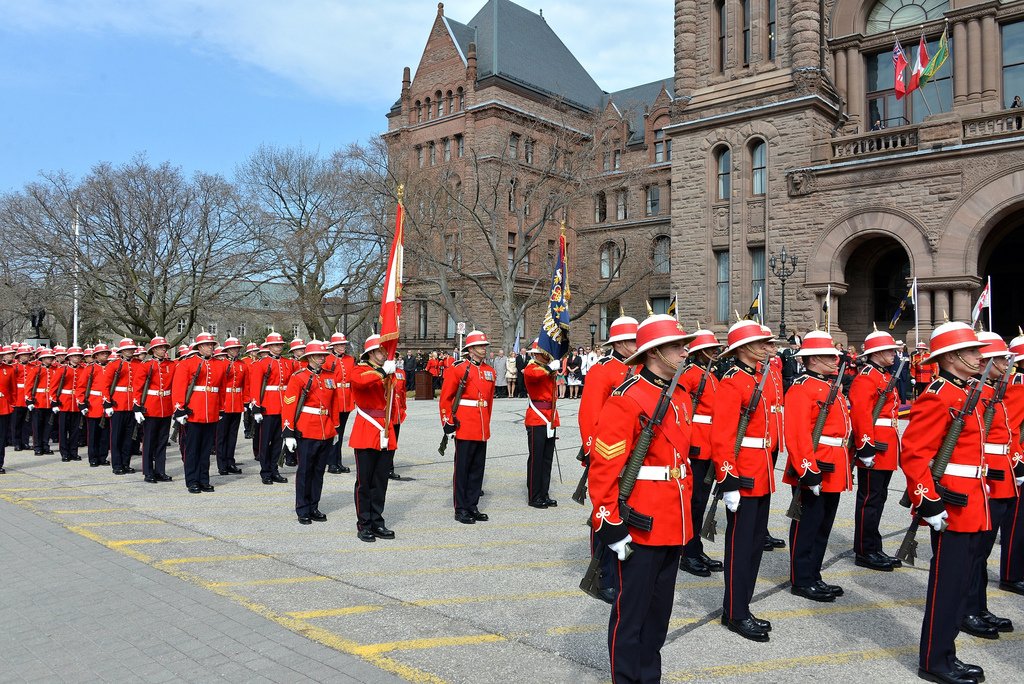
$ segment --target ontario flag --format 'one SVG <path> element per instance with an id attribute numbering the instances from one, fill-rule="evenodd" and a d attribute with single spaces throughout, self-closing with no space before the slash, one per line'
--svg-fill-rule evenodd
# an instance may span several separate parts
<path id="1" fill-rule="evenodd" d="M 899 100 L 908 92 L 905 79 L 905 70 L 909 63 L 897 38 L 893 49 L 894 79 L 896 98 Z"/>
<path id="2" fill-rule="evenodd" d="M 920 84 L 920 80 L 928 65 L 929 59 L 927 47 L 923 34 L 920 39 L 915 63 L 910 77 L 910 81 L 906 92 L 909 93 L 918 88 Z"/>
<path id="3" fill-rule="evenodd" d="M 560 359 L 568 352 L 570 319 L 568 307 L 570 296 L 567 268 L 565 227 L 563 222 L 548 304 L 538 338 L 538 346 L 551 355 L 553 359 Z"/>
<path id="4" fill-rule="evenodd" d="M 399 327 L 401 311 L 401 297 L 404 255 L 404 222 L 403 187 L 399 185 L 395 231 L 390 251 L 378 322 L 381 339 L 381 346 L 387 353 L 389 359 L 394 360 L 399 336 Z"/>

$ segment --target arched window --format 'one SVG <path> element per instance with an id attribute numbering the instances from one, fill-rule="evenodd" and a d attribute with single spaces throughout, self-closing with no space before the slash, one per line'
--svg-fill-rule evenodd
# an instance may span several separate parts
<path id="1" fill-rule="evenodd" d="M 432 116 L 432 104 L 431 100 L 428 96 L 425 100 L 426 119 L 427 117 L 428 121 Z"/>
<path id="2" fill-rule="evenodd" d="M 422 102 L 418 99 L 415 103 L 416 121 L 418 123 L 422 122 L 423 118 Z"/>
<path id="3" fill-rule="evenodd" d="M 454 113 L 454 98 L 452 90 L 448 90 L 446 94 L 447 108 L 447 114 L 451 114 Z"/>
<path id="4" fill-rule="evenodd" d="M 750 148 L 751 162 L 751 195 L 764 195 L 766 191 L 766 144 L 763 140 L 755 139 L 752 143 Z"/>
<path id="5" fill-rule="evenodd" d="M 670 253 L 671 241 L 669 236 L 662 235 L 656 237 L 653 242 L 652 249 L 653 262 L 654 272 L 660 274 L 666 274 L 670 273 Z"/>
<path id="6" fill-rule="evenodd" d="M 613 242 L 607 242 L 602 245 L 600 252 L 600 270 L 601 278 L 606 279 L 614 279 L 619 277 L 619 268 L 621 261 L 621 251 L 619 246 Z"/>
<path id="7" fill-rule="evenodd" d="M 879 0 L 869 13 L 867 23 L 867 33 L 872 34 L 890 31 L 907 26 L 920 24 L 933 20 L 941 18 L 949 8 L 949 0 L 902 0 L 897 3 L 886 0 Z"/>
<path id="8" fill-rule="evenodd" d="M 731 153 L 728 146 L 723 145 L 716 148 L 714 154 L 716 165 L 716 198 L 719 200 L 728 200 L 731 193 Z"/>
<path id="9" fill-rule="evenodd" d="M 595 200 L 595 207 L 594 222 L 599 224 L 607 220 L 607 201 L 605 192 L 601 191 L 597 193 Z"/>
<path id="10" fill-rule="evenodd" d="M 436 117 L 439 118 L 444 115 L 444 103 L 442 91 L 438 90 L 435 92 L 436 112 Z"/>
<path id="11" fill-rule="evenodd" d="M 456 92 L 457 106 L 457 111 L 464 111 L 464 91 L 462 87 L 459 87 Z"/>

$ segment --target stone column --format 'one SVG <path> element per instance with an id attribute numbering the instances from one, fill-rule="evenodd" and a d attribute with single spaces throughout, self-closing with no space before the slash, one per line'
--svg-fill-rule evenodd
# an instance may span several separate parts
<path id="1" fill-rule="evenodd" d="M 982 66 L 983 70 L 982 83 L 982 101 L 992 101 L 997 99 L 997 83 L 1001 75 L 1000 35 L 994 15 L 985 15 L 981 21 L 982 45 Z M 997 102 L 993 109 L 1001 109 Z"/>
<path id="2" fill-rule="evenodd" d="M 943 289 L 938 289 L 933 292 L 933 320 L 940 324 L 945 322 L 942 317 L 944 314 L 953 320 L 950 294 L 949 290 Z"/>
<path id="3" fill-rule="evenodd" d="M 955 22 L 953 26 L 952 46 L 953 72 L 953 82 L 954 106 L 959 107 L 967 102 L 968 87 L 967 83 L 968 73 L 967 26 L 962 22 Z"/>
<path id="4" fill-rule="evenodd" d="M 920 325 L 927 329 L 932 327 L 933 312 L 932 301 L 932 292 L 918 288 L 916 307 L 917 308 L 916 317 Z"/>
<path id="5" fill-rule="evenodd" d="M 973 103 L 981 100 L 983 66 L 982 61 L 981 26 L 978 19 L 973 18 L 968 21 L 968 94 L 968 100 Z"/>
<path id="6" fill-rule="evenodd" d="M 969 321 L 971 317 L 972 302 L 971 291 L 964 289 L 957 289 L 953 291 L 953 304 L 950 319 L 954 320 Z"/>
<path id="7" fill-rule="evenodd" d="M 836 86 L 839 92 L 839 95 L 847 101 L 847 111 L 849 111 L 849 102 L 850 98 L 847 94 L 847 49 L 840 49 L 835 52 L 834 67 Z"/>
<path id="8" fill-rule="evenodd" d="M 863 123 L 865 90 L 863 73 L 864 69 L 863 59 L 858 48 L 847 48 L 847 107 L 851 120 L 859 126 L 859 132 L 864 133 L 866 128 Z"/>

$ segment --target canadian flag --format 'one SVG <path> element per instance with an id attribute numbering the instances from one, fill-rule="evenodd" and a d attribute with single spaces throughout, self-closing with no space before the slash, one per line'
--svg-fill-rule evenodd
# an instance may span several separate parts
<path id="1" fill-rule="evenodd" d="M 403 279 L 404 249 L 404 206 L 402 202 L 403 188 L 400 187 L 396 213 L 395 233 L 390 251 L 383 292 L 379 318 L 378 320 L 381 339 L 381 346 L 387 353 L 387 358 L 393 360 L 398 343 L 401 311 L 401 295 Z"/>
<path id="2" fill-rule="evenodd" d="M 924 72 L 928 64 L 929 60 L 925 39 L 923 34 L 920 39 L 915 62 L 906 91 L 906 94 L 918 89 L 921 76 Z"/>

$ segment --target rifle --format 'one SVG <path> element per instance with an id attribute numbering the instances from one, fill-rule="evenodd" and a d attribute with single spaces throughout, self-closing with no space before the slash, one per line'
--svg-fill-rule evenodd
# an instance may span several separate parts
<path id="1" fill-rule="evenodd" d="M 644 531 L 651 531 L 654 521 L 652 517 L 638 512 L 630 507 L 627 502 L 633 490 L 642 465 L 654 436 L 654 429 L 661 424 L 668 409 L 673 395 L 684 369 L 684 365 L 680 362 L 670 383 L 663 388 L 651 417 L 645 421 L 641 415 L 643 426 L 620 477 L 618 503 L 622 520 L 628 526 Z M 580 585 L 581 590 L 593 597 L 599 598 L 600 588 L 597 581 L 601 558 L 601 554 L 595 552 Z M 632 552 L 628 543 L 625 547 L 626 560 Z"/>
<path id="2" fill-rule="evenodd" d="M 733 460 L 737 459 L 742 443 L 747 431 L 751 417 L 762 397 L 765 383 L 770 371 L 768 364 L 763 364 L 762 376 L 751 395 L 750 400 L 739 417 L 737 428 L 737 434 L 733 450 Z M 716 486 L 710 507 L 700 533 L 701 537 L 709 541 L 714 541 L 717 530 L 716 514 L 718 504 L 724 493 L 719 486 Z M 714 481 L 714 466 L 708 469 L 708 473 Z"/>
<path id="3" fill-rule="evenodd" d="M 53 403 L 55 403 L 59 406 L 60 401 L 60 397 L 63 391 L 67 373 L 68 367 L 64 366 L 60 379 L 58 383 L 57 389 Z"/>
<path id="4" fill-rule="evenodd" d="M 944 489 L 939 483 L 949 463 L 968 416 L 974 412 L 981 397 L 984 379 L 988 377 L 994 362 L 993 357 L 988 363 L 982 375 L 972 385 L 960 410 L 954 414 L 947 432 L 932 462 L 931 473 L 937 492 L 943 500 L 954 505 L 967 506 L 967 496 Z M 922 519 L 921 513 L 916 513 L 896 555 L 902 561 L 914 566 L 917 546 L 916 533 Z M 910 505 L 909 494 L 905 493 L 900 503 L 906 507 Z M 945 530 L 945 523 L 941 528 Z"/>
<path id="5" fill-rule="evenodd" d="M 983 415 L 984 429 L 986 435 L 990 431 L 994 418 L 996 405 L 1002 402 L 1005 396 L 1010 377 L 1014 371 L 1013 364 L 1008 364 L 1007 370 L 996 382 L 994 386 L 994 393 L 991 400 L 983 400 L 985 404 L 985 411 Z M 983 384 L 987 378 L 982 378 Z"/>
<path id="6" fill-rule="evenodd" d="M 824 402 L 819 402 L 819 412 L 812 433 L 812 456 L 816 453 L 829 412 L 838 395 L 847 365 L 846 359 L 840 363 L 835 379 L 832 383 L 828 396 Z M 799 521 L 802 515 L 801 494 L 801 488 L 799 484 L 794 488 L 791 503 L 786 516 L 795 521 Z"/>
<path id="7" fill-rule="evenodd" d="M 310 377 L 306 384 L 301 391 L 296 403 L 295 418 L 296 427 L 298 418 L 304 407 L 312 384 L 315 376 L 315 374 L 310 370 Z M 278 459 L 278 468 L 283 467 L 285 459 L 284 453 L 285 449 L 282 449 Z M 297 437 L 301 437 L 301 433 L 296 430 L 295 431 Z"/>
<path id="8" fill-rule="evenodd" d="M 589 459 L 585 452 L 584 445 L 581 445 L 580 449 L 576 457 L 577 460 L 584 465 L 584 470 L 574 492 L 570 498 L 582 506 L 585 503 L 590 463 Z M 633 375 L 635 367 L 629 367 L 626 374 L 625 379 L 629 379 Z"/>
<path id="9" fill-rule="evenodd" d="M 144 416 L 145 414 L 145 403 L 151 382 L 153 370 L 153 366 L 151 363 L 141 391 L 142 401 L 141 407 Z M 132 438 L 133 441 L 137 440 L 139 431 L 140 424 L 137 421 L 133 429 Z M 159 363 L 159 360 L 152 362 L 155 363 Z"/>
<path id="10" fill-rule="evenodd" d="M 266 388 L 272 368 L 269 362 L 266 369 L 262 377 L 259 393 L 259 399 L 260 407 L 262 407 Z"/>
<path id="11" fill-rule="evenodd" d="M 467 365 L 466 370 L 463 376 L 460 380 L 453 399 L 452 410 L 452 414 L 453 424 L 457 419 L 457 415 L 458 407 L 468 382 L 468 377 L 472 368 L 472 362 L 466 361 Z M 449 439 L 449 434 L 445 433 L 442 438 L 438 449 L 438 453 L 443 456 L 445 453 Z"/>
<path id="12" fill-rule="evenodd" d="M 35 396 L 38 388 L 40 376 L 45 369 L 46 368 L 40 367 L 39 371 L 33 381 L 33 382 L 27 402 L 32 404 L 34 409 L 35 400 Z M 25 420 L 23 421 L 27 424 L 30 422 L 32 413 L 31 411 L 26 411 Z"/>
<path id="13" fill-rule="evenodd" d="M 123 367 L 124 361 L 119 359 L 119 364 L 113 376 L 110 387 L 111 403 L 113 403 L 113 395 Z M 106 419 L 105 406 L 104 411 L 100 417 L 99 428 L 102 429 L 106 427 Z"/>
<path id="14" fill-rule="evenodd" d="M 191 379 L 187 387 L 184 402 L 182 407 L 186 412 L 186 417 L 193 412 L 188 408 L 195 387 L 203 366 L 203 361 L 201 357 L 196 372 Z M 174 429 L 170 441 L 174 441 L 180 431 L 180 423 L 174 421 Z M 182 461 L 185 457 L 184 448 L 181 449 Z"/>
<path id="15" fill-rule="evenodd" d="M 88 412 L 88 408 L 90 400 L 91 390 L 93 385 L 94 375 L 94 368 L 89 368 L 89 375 L 87 379 L 85 391 L 84 396 L 84 403 L 86 407 L 86 412 Z M 101 366 L 97 368 L 102 368 Z"/>

